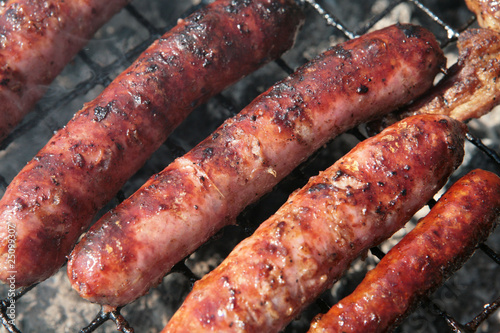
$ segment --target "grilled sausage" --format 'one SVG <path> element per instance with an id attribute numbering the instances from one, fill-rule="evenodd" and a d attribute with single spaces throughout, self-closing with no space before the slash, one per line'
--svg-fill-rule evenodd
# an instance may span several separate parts
<path id="1" fill-rule="evenodd" d="M 129 2 L 128 0 L 121 0 L 103 1 L 99 0 L 83 1 L 79 0 L 65 1 L 48 0 L 48 1 L 12 0 L 0 7 L 0 103 L 2 110 L 0 114 L 0 141 L 2 141 L 33 107 L 46 90 L 46 88 L 76 54 L 81 49 L 100 27 Z"/>
<path id="2" fill-rule="evenodd" d="M 72 252 L 68 265 L 68 274 L 73 286 L 83 297 L 95 302 L 116 306 L 126 304 L 142 295 L 158 283 L 174 264 L 192 252 L 223 226 L 232 223 L 243 208 L 267 192 L 316 149 L 338 134 L 362 122 L 407 102 L 430 87 L 432 79 L 442 64 L 443 58 L 432 35 L 421 27 L 399 24 L 334 47 L 261 95 L 235 117 L 227 121 L 213 134 L 184 156 L 176 160 L 163 171 L 152 178 L 131 197 L 96 223 Z"/>
<path id="3" fill-rule="evenodd" d="M 477 245 L 485 240 L 495 225 L 500 211 L 500 178 L 493 173 L 481 170 L 475 170 L 462 178 L 451 187 L 432 209 L 429 214 L 418 223 L 416 227 L 388 252 L 376 267 L 369 272 L 355 291 L 331 308 L 326 314 L 316 317 L 311 326 L 310 333 L 357 332 L 383 332 L 390 331 L 400 323 L 403 318 L 415 308 L 420 300 L 427 296 L 441 284 L 471 256 Z"/>
<path id="4" fill-rule="evenodd" d="M 284 205 L 258 228 L 253 235 L 242 241 L 216 269 L 198 281 L 179 309 L 162 332 L 277 332 L 281 329 L 343 274 L 353 260 L 369 248 L 378 244 L 395 232 L 441 188 L 463 158 L 464 125 L 446 116 L 424 115 L 409 118 L 390 127 L 378 135 L 362 142 L 332 166 L 309 181 L 306 186 L 292 194 Z"/>
<path id="5" fill-rule="evenodd" d="M 25 286 L 47 278 L 61 266 L 82 232 L 87 228 L 97 210 L 112 198 L 128 178 L 139 169 L 150 155 L 159 147 L 169 134 L 194 108 L 231 83 L 280 55 L 292 45 L 303 15 L 294 0 L 219 0 L 196 12 L 184 20 L 154 43 L 126 70 L 121 74 L 94 100 L 83 107 L 67 125 L 57 133 L 12 181 L 0 203 L 0 246 L 1 252 L 0 277 L 3 282 L 8 277 L 7 246 L 6 236 L 10 225 L 17 231 L 15 269 L 17 286 Z"/>
<path id="6" fill-rule="evenodd" d="M 430 113 L 444 114 L 461 121 L 465 121 L 483 116 L 500 103 L 500 80 L 496 79 L 500 76 L 500 33 L 487 29 L 469 29 L 461 33 L 457 44 L 459 51 L 459 57 L 458 62 L 448 69 L 447 73 L 439 83 L 407 108 L 387 115 L 367 125 L 368 129 L 371 134 L 378 132 L 395 122 L 411 115 Z"/>

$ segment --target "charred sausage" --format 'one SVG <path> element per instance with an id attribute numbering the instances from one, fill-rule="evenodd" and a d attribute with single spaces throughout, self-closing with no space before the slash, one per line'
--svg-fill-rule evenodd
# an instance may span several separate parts
<path id="1" fill-rule="evenodd" d="M 33 107 L 38 100 L 44 93 L 47 87 L 66 65 L 87 42 L 101 26 L 130 1 L 123 0 L 102 1 L 98 0 L 84 1 L 79 0 L 65 1 L 47 0 L 49 1 L 12 0 L 4 4 L 0 8 L 0 103 L 2 111 L 0 115 L 0 141 L 2 141 Z"/>
<path id="2" fill-rule="evenodd" d="M 422 298 L 428 295 L 440 285 L 470 257 L 478 244 L 485 240 L 495 225 L 500 211 L 500 177 L 490 172 L 476 169 L 463 177 L 452 186 L 431 210 L 429 214 L 420 221 L 415 228 L 387 253 L 377 266 L 369 272 L 355 291 L 331 308 L 326 314 L 316 317 L 311 326 L 310 333 L 357 332 L 386 332 L 396 327 L 406 315 L 414 309 Z"/>
<path id="3" fill-rule="evenodd" d="M 68 274 L 73 286 L 83 297 L 95 302 L 117 306 L 129 303 L 160 282 L 173 265 L 192 252 L 223 226 L 232 223 L 243 208 L 267 192 L 316 149 L 338 134 L 360 123 L 407 102 L 430 87 L 433 78 L 442 64 L 443 59 L 435 40 L 429 32 L 417 26 L 397 25 L 369 34 L 334 47 L 261 95 L 235 117 L 227 121 L 213 134 L 184 156 L 176 160 L 159 174 L 153 177 L 131 197 L 96 223 L 72 252 L 68 265 Z"/>
<path id="4" fill-rule="evenodd" d="M 219 0 L 194 13 L 156 41 L 126 70 L 121 74 L 94 100 L 84 106 L 67 125 L 57 133 L 12 181 L 0 203 L 0 279 L 4 282 L 11 270 L 7 258 L 7 233 L 10 225 L 16 230 L 16 282 L 18 286 L 29 285 L 52 275 L 64 262 L 82 232 L 87 229 L 95 213 L 116 194 L 125 181 L 142 166 L 151 153 L 159 147 L 173 129 L 186 117 L 189 112 L 228 85 L 267 62 L 279 56 L 292 45 L 303 15 L 294 0 Z"/>
<path id="5" fill-rule="evenodd" d="M 378 244 L 395 232 L 441 188 L 463 158 L 464 124 L 445 116 L 425 115 L 411 117 L 388 128 L 378 135 L 362 142 L 332 166 L 309 181 L 306 186 L 292 194 L 284 205 L 257 229 L 253 235 L 241 242 L 217 268 L 197 282 L 188 296 L 162 332 L 278 332 L 336 280 L 340 278 L 353 260 L 369 248 Z"/>

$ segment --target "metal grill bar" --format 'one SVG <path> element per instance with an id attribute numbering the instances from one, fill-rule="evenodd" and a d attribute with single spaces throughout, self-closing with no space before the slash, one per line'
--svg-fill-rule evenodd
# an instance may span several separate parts
<path id="1" fill-rule="evenodd" d="M 433 20 L 445 29 L 447 33 L 447 38 L 451 40 L 458 38 L 459 34 L 459 32 L 452 28 L 442 20 L 434 13 L 428 8 L 421 3 L 420 1 L 416 0 L 408 0 L 414 4 L 419 8 Z"/>
<path id="2" fill-rule="evenodd" d="M 490 304 L 486 304 L 483 311 L 472 320 L 464 326 L 467 330 L 471 332 L 475 332 L 481 323 L 485 321 L 490 315 L 500 308 L 500 297 L 498 297 L 494 302 Z"/>
<path id="3" fill-rule="evenodd" d="M 358 31 L 358 35 L 361 35 L 365 33 L 384 17 L 388 15 L 396 6 L 404 2 L 406 0 L 395 0 L 397 1 L 392 1 L 382 12 L 375 16 L 363 27 Z"/>

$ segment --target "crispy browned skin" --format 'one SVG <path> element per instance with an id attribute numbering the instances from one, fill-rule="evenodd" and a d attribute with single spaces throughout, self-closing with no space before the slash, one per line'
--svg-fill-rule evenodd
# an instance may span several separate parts
<path id="1" fill-rule="evenodd" d="M 361 143 L 331 167 L 310 180 L 306 186 L 295 192 L 277 212 L 260 226 L 252 236 L 241 242 L 217 268 L 197 282 L 189 295 L 162 332 L 277 332 L 343 274 L 353 260 L 370 247 L 376 245 L 394 233 L 443 186 L 449 176 L 462 161 L 465 125 L 445 116 L 425 115 L 409 118 L 388 128 L 380 134 Z"/>
<path id="2" fill-rule="evenodd" d="M 449 69 L 447 74 L 436 86 L 410 106 L 394 113 L 389 114 L 369 124 L 368 128 L 371 133 L 375 133 L 395 122 L 411 115 L 422 114 L 444 114 L 461 121 L 478 118 L 489 112 L 500 103 L 500 45 L 500 33 L 485 29 L 468 29 L 461 34 L 458 41 L 459 55 L 459 61 Z"/>
<path id="3" fill-rule="evenodd" d="M 425 297 L 438 287 L 472 255 L 477 245 L 485 240 L 495 225 L 500 211 L 500 178 L 493 173 L 476 169 L 457 181 L 436 204 L 425 218 L 388 253 L 374 269 L 369 272 L 355 291 L 331 308 L 326 314 L 316 317 L 311 326 L 310 333 L 359 332 L 369 332 L 373 333 L 391 331 Z"/>
<path id="4" fill-rule="evenodd" d="M 47 87 L 66 65 L 87 42 L 102 25 L 129 2 L 128 0 L 113 0 L 109 1 L 95 0 L 73 0 L 69 1 L 51 0 L 42 1 L 22 0 L 11 0 L 0 9 L 0 141 L 4 139 L 10 132 L 34 106 L 37 101 L 44 93 Z"/>
<path id="5" fill-rule="evenodd" d="M 7 248 L 5 237 L 10 224 L 15 226 L 17 233 L 16 266 L 16 285 L 23 286 L 45 279 L 61 266 L 81 233 L 87 228 L 97 210 L 113 197 L 123 184 L 163 142 L 171 131 L 197 106 L 233 82 L 280 55 L 292 45 L 303 15 L 293 0 L 265 0 L 245 1 L 219 0 L 198 11 L 184 20 L 154 43 L 125 71 L 114 80 L 96 99 L 89 103 L 61 130 L 47 144 L 10 184 L 0 203 L 0 245 L 1 251 L 0 276 L 3 281 L 8 277 Z"/>
<path id="6" fill-rule="evenodd" d="M 467 6 L 476 16 L 478 23 L 482 28 L 486 28 L 491 29 L 495 31 L 500 32 L 500 3 L 495 0 L 465 0 Z"/>
<path id="7" fill-rule="evenodd" d="M 243 208 L 267 192 L 308 156 L 330 139 L 352 127 L 407 102 L 431 86 L 433 79 L 444 59 L 434 38 L 428 31 L 416 26 L 400 25 L 375 32 L 337 46 L 322 55 L 264 93 L 235 117 L 227 121 L 211 136 L 150 180 L 130 198 L 95 224 L 73 251 L 68 264 L 68 274 L 74 288 L 84 297 L 92 301 L 116 306 L 126 304 L 145 293 L 159 282 L 174 264 L 192 252 L 223 226 L 231 223 Z"/>

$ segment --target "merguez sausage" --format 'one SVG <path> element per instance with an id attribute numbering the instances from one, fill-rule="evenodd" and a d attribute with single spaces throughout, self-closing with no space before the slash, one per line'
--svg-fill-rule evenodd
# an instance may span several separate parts
<path id="1" fill-rule="evenodd" d="M 316 317 L 311 326 L 310 333 L 359 332 L 386 332 L 397 326 L 405 316 L 415 308 L 424 296 L 428 295 L 440 285 L 470 257 L 479 243 L 484 242 L 495 225 L 500 212 L 500 177 L 490 172 L 476 169 L 463 177 L 450 188 L 432 209 L 429 214 L 420 221 L 415 228 L 387 253 L 377 266 L 369 272 L 355 291 L 331 308 L 326 314 Z"/>
<path id="2" fill-rule="evenodd" d="M 43 1 L 21 0 L 11 0 L 0 8 L 0 139 L 1 142 L 33 107 L 46 90 L 46 88 L 76 54 L 88 41 L 100 27 L 129 2 L 128 0 L 115 0 L 109 1 L 93 0 L 89 1 L 73 0 L 69 1 L 51 0 Z"/>
<path id="3" fill-rule="evenodd" d="M 227 121 L 213 134 L 184 156 L 176 160 L 159 174 L 153 177 L 131 197 L 106 215 L 94 225 L 72 252 L 68 265 L 68 274 L 73 286 L 84 298 L 103 304 L 117 306 L 126 304 L 141 296 L 158 283 L 173 265 L 192 252 L 223 226 L 234 222 L 235 217 L 249 204 L 267 192 L 318 148 L 337 135 L 361 123 L 408 102 L 429 88 L 444 59 L 432 34 L 422 28 L 411 25 L 396 25 L 338 45 L 304 66 L 257 98 L 238 115 Z"/>
<path id="4" fill-rule="evenodd" d="M 248 238 L 241 242 L 217 268 L 198 281 L 179 309 L 162 332 L 278 332 L 343 274 L 353 260 L 371 247 L 377 245 L 402 227 L 444 184 L 462 160 L 465 125 L 446 116 L 426 115 L 411 117 L 388 128 L 378 135 L 362 142 L 332 166 L 309 181 L 305 187 L 291 195 L 286 203 Z"/>
<path id="5" fill-rule="evenodd" d="M 168 135 L 194 108 L 238 79 L 279 56 L 292 45 L 303 15 L 294 0 L 257 0 L 251 1 L 219 0 L 194 13 L 156 41 L 126 70 L 115 79 L 96 99 L 84 106 L 66 126 L 58 132 L 12 181 L 0 203 L 0 247 L 1 251 L 0 278 L 5 281 L 11 269 L 7 260 L 7 246 L 6 237 L 10 225 L 17 231 L 15 268 L 17 286 L 24 286 L 43 280 L 53 274 L 63 263 L 80 235 L 89 225 L 96 212 L 116 194 L 125 181 L 143 165 L 146 160 L 164 141 Z"/>

